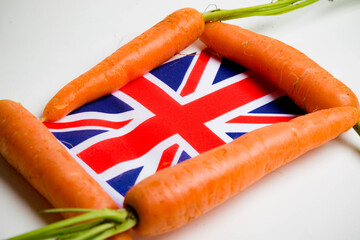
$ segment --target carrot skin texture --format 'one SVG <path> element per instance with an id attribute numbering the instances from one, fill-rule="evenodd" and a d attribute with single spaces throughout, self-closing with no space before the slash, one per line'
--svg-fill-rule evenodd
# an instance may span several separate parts
<path id="1" fill-rule="evenodd" d="M 0 154 L 41 194 L 56 208 L 87 208 L 96 209 L 109 208 L 114 209 L 119 207 L 117 205 L 93 178 L 89 176 L 86 172 L 59 142 L 51 132 L 33 115 L 20 104 L 9 100 L 0 100 Z M 129 230 L 121 234 L 114 236 L 112 240 L 132 240 Z M 75 216 L 71 213 L 62 213 L 65 218 Z"/>
<path id="2" fill-rule="evenodd" d="M 317 110 L 341 106 L 353 106 L 359 108 L 359 103 L 355 94 L 344 84 L 304 54 L 296 49 L 280 41 L 242 28 L 234 25 L 218 22 L 205 24 L 205 29 L 200 39 L 204 43 L 211 49 L 220 55 L 238 63 L 262 75 L 273 84 L 284 91 L 296 104 L 308 112 L 312 112 Z"/>
<path id="3" fill-rule="evenodd" d="M 116 203 L 104 191 L 98 183 L 91 177 L 86 172 L 58 141 L 52 133 L 34 116 L 18 103 L 8 100 L 0 100 L 0 154 L 32 184 L 54 207 L 61 208 L 94 208 L 98 209 L 105 208 L 117 208 Z"/>
<path id="4" fill-rule="evenodd" d="M 116 235 L 109 238 L 107 239 L 110 240 L 132 240 L 131 232 L 129 231 L 127 231 Z"/>
<path id="5" fill-rule="evenodd" d="M 20 104 L 9 100 L 0 100 L 0 154 L 38 191 L 56 208 L 84 208 L 97 209 L 108 208 L 115 209 L 119 207 L 113 200 L 102 188 L 76 161 L 58 141 L 52 133 L 33 115 Z M 114 240 L 131 240 L 130 232 L 125 232 L 113 237 Z M 64 213 L 63 216 L 68 218 L 75 215 L 71 213 Z"/>
<path id="6" fill-rule="evenodd" d="M 310 150 L 323 144 L 351 128 L 360 118 L 360 110 L 354 107 L 348 106 L 322 110 L 299 117 L 287 122 L 277 123 L 248 133 L 227 144 L 218 147 L 172 167 L 164 169 L 140 182 L 129 190 L 125 197 L 124 205 L 133 208 L 138 215 L 139 221 L 134 230 L 140 234 L 147 235 L 159 234 L 175 229 L 200 216 L 244 189 L 267 174 Z"/>
<path id="7" fill-rule="evenodd" d="M 200 36 L 203 31 L 205 24 L 201 13 L 194 9 L 190 8 L 185 8 L 176 11 L 168 16 L 163 20 L 123 46 L 87 72 L 72 81 L 62 88 L 49 102 L 46 106 L 43 112 L 43 121 L 54 121 L 58 120 L 77 108 L 102 96 L 112 93 L 125 85 L 131 81 L 136 79 L 161 64 L 175 55 L 192 43 Z"/>

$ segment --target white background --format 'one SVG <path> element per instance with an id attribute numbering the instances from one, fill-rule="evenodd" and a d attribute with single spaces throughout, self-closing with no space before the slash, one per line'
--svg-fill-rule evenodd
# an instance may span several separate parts
<path id="1" fill-rule="evenodd" d="M 220 8 L 236 8 L 265 2 L 258 0 L 193 0 L 189 1 L 147 0 L 120 1 L 72 0 L 59 1 L 51 0 L 0 0 L 0 99 L 11 99 L 21 103 L 36 116 L 40 118 L 42 110 L 50 98 L 65 84 L 90 68 L 131 39 L 144 31 L 173 11 L 183 7 L 192 7 L 203 12 L 210 4 L 215 4 Z M 238 239 L 244 240 L 273 239 L 281 240 L 304 239 L 310 240 L 321 239 L 331 240 L 346 239 L 360 239 L 360 138 L 351 130 L 336 139 L 312 151 L 274 172 L 221 206 L 177 230 L 160 236 L 146 238 L 134 235 L 134 240 L 147 240 Z M 285 15 L 273 17 L 259 17 L 230 21 L 232 23 L 281 40 L 301 50 L 350 87 L 359 97 L 360 81 L 359 73 L 360 65 L 360 0 L 321 0 L 316 4 Z M 51 207 L 4 159 L 0 158 L 0 240 L 45 225 L 59 218 L 55 216 L 38 215 L 38 211 Z"/>

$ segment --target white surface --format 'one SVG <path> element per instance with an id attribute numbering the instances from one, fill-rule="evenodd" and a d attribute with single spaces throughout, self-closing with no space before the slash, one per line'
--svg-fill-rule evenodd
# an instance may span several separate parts
<path id="1" fill-rule="evenodd" d="M 173 1 L 159 0 L 105 1 L 95 0 L 67 1 L 23 0 L 0 0 L 0 99 L 10 99 L 20 102 L 35 115 L 39 118 L 46 103 L 62 86 L 88 69 L 110 54 L 122 45 L 160 20 L 174 10 L 184 7 L 192 7 L 203 12 L 210 3 L 222 8 L 235 8 L 265 2 L 257 0 L 211 0 Z M 160 236 L 147 238 L 134 236 L 135 240 L 147 239 L 174 240 L 207 239 L 240 239 L 244 240 L 271 239 L 324 239 L 331 240 L 360 238 L 360 140 L 352 130 L 332 141 L 274 172 L 221 206 L 177 230 Z M 360 37 L 360 0 L 335 0 L 331 2 L 322 0 L 316 4 L 289 14 L 273 17 L 260 17 L 230 21 L 233 23 L 260 33 L 275 37 L 301 50 L 349 86 L 359 97 Z M 51 207 L 21 176 L 2 159 L 0 161 L 0 240 L 44 225 L 58 218 L 54 216 L 38 215 L 38 210 Z"/>

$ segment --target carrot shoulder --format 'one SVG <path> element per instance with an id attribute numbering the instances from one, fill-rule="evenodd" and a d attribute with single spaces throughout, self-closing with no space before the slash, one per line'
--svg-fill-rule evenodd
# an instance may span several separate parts
<path id="1" fill-rule="evenodd" d="M 206 45 L 217 53 L 263 75 L 267 79 L 271 81 L 277 87 L 285 91 L 288 96 L 299 106 L 309 113 L 320 109 L 342 106 L 350 106 L 359 107 L 359 103 L 355 94 L 344 84 L 335 78 L 328 72 L 304 54 L 292 47 L 280 41 L 242 28 L 234 25 L 218 22 L 206 24 L 204 32 L 200 38 Z"/>
<path id="2" fill-rule="evenodd" d="M 204 28 L 204 21 L 201 13 L 194 9 L 190 8 L 186 8 L 176 11 L 148 30 L 120 48 L 93 68 L 72 81 L 62 88 L 48 103 L 43 112 L 43 121 L 54 121 L 58 120 L 73 110 L 87 103 L 117 90 L 131 81 L 136 79 L 164 62 L 176 54 L 195 41 L 201 34 Z"/>
<path id="3" fill-rule="evenodd" d="M 175 229 L 195 218 L 200 216 L 258 180 L 265 175 L 299 156 L 304 153 L 325 143 L 351 128 L 360 118 L 360 110 L 349 106 L 322 110 L 299 117 L 287 122 L 277 123 L 248 133 L 225 145 L 218 147 L 170 168 L 164 169 L 142 181 L 131 188 L 125 197 L 125 206 L 132 208 L 136 212 L 139 221 L 134 230 L 141 234 L 148 235 L 157 234 Z"/>

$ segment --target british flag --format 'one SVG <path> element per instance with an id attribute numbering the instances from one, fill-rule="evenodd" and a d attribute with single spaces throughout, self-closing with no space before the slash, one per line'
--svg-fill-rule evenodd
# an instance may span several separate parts
<path id="1" fill-rule="evenodd" d="M 119 90 L 81 107 L 59 121 L 45 124 L 76 159 L 103 187 L 117 202 L 121 207 L 124 196 L 131 186 L 162 169 L 179 163 L 215 147 L 229 142 L 247 132 L 277 122 L 286 121 L 305 113 L 281 92 L 247 69 L 226 59 L 215 56 L 206 48 L 168 62 L 150 72 Z"/>

